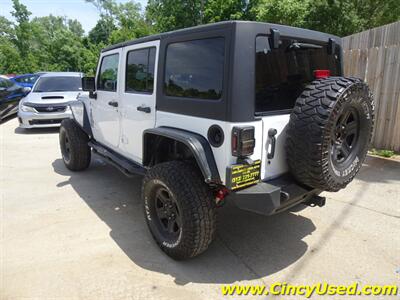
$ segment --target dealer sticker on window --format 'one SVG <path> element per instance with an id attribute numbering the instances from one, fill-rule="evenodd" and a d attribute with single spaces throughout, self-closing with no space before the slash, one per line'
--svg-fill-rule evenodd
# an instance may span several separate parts
<path id="1" fill-rule="evenodd" d="M 261 161 L 257 160 L 250 164 L 238 164 L 228 167 L 227 172 L 227 179 L 226 183 L 229 190 L 236 190 L 247 187 L 254 184 L 258 183 L 260 180 Z"/>

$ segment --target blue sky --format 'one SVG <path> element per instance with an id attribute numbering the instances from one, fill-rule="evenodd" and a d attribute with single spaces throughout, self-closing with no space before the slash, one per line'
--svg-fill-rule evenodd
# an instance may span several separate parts
<path id="1" fill-rule="evenodd" d="M 20 2 L 27 6 L 28 10 L 32 12 L 31 17 L 39 16 L 46 16 L 50 14 L 58 16 L 66 16 L 72 19 L 77 19 L 82 25 L 85 31 L 87 32 L 94 27 L 99 17 L 97 9 L 91 4 L 87 3 L 83 0 L 20 0 Z M 2 15 L 9 19 L 13 19 L 10 13 L 12 9 L 12 0 L 0 0 L 0 15 Z M 142 10 L 146 6 L 147 0 L 137 0 L 142 6 Z M 130 0 L 117 0 L 117 2 L 127 2 Z"/>

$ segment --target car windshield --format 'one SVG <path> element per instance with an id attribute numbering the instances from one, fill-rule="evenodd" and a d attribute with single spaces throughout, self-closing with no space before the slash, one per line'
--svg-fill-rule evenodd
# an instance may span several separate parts
<path id="1" fill-rule="evenodd" d="M 82 91 L 81 77 L 63 76 L 54 77 L 40 77 L 37 83 L 33 92 L 52 92 L 73 91 Z"/>

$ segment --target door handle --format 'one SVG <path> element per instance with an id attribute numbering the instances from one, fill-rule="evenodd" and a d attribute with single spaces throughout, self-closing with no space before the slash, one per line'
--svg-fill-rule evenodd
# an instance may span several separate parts
<path id="1" fill-rule="evenodd" d="M 270 128 L 268 131 L 268 137 L 270 138 L 271 144 L 271 149 L 269 153 L 267 154 L 267 158 L 269 159 L 273 159 L 275 154 L 276 139 L 275 137 L 277 133 L 277 130 L 273 128 Z"/>
<path id="2" fill-rule="evenodd" d="M 137 110 L 142 112 L 149 113 L 151 112 L 151 108 L 149 107 L 142 106 L 138 106 L 137 109 Z"/>
<path id="3" fill-rule="evenodd" d="M 118 107 L 118 102 L 116 101 L 110 101 L 109 100 L 108 105 L 115 107 Z"/>

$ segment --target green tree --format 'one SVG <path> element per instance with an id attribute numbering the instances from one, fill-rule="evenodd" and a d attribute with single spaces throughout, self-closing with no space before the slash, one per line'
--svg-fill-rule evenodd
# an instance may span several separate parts
<path id="1" fill-rule="evenodd" d="M 108 16 L 103 15 L 97 22 L 95 26 L 89 33 L 88 37 L 91 43 L 97 44 L 101 42 L 107 44 L 111 35 L 112 32 L 117 29 L 115 25 L 114 24 L 114 19 Z"/>
<path id="2" fill-rule="evenodd" d="M 254 18 L 250 14 L 250 10 L 251 6 L 249 5 L 248 1 L 244 0 L 210 0 L 206 2 L 204 12 L 204 19 L 203 19 L 205 23 L 210 23 L 229 20 L 245 20 L 243 19 L 251 20 Z"/>
<path id="3" fill-rule="evenodd" d="M 13 7 L 14 11 L 10 14 L 16 19 L 16 25 L 14 26 L 15 34 L 15 38 L 12 42 L 17 49 L 19 58 L 16 60 L 20 63 L 22 59 L 28 58 L 27 63 L 20 64 L 18 68 L 24 71 L 28 71 L 30 69 L 34 66 L 33 58 L 29 50 L 31 42 L 31 28 L 29 20 L 30 13 L 25 5 L 21 4 L 18 0 L 13 0 Z"/>
<path id="4" fill-rule="evenodd" d="M 80 71 L 92 73 L 101 47 L 105 45 L 101 43 L 94 45 L 83 36 L 84 32 L 81 25 L 78 21 L 51 15 L 37 18 L 29 19 L 30 13 L 26 6 L 22 5 L 18 0 L 13 0 L 13 9 L 12 14 L 15 19 L 15 23 L 7 20 L 3 17 L 0 17 L 0 73 L 7 73 L 13 72 L 18 73 L 25 73 L 39 71 Z"/>
<path id="5" fill-rule="evenodd" d="M 204 10 L 205 0 L 149 0 L 146 9 L 146 18 L 154 26 L 156 31 L 162 32 L 199 25 L 203 23 Z"/>
<path id="6" fill-rule="evenodd" d="M 389 23 L 400 20 L 400 1 L 396 0 L 387 0 L 383 1 L 377 0 L 259 0 L 260 2 L 252 8 L 257 20 L 261 21 L 301 27 L 344 36 Z"/>
<path id="7" fill-rule="evenodd" d="M 307 12 L 304 18 L 304 23 L 307 28 L 335 34 L 341 36 L 345 36 L 396 21 L 400 19 L 400 1 L 396 0 L 387 0 L 383 1 L 373 0 L 319 0 L 308 3 Z"/>
<path id="8" fill-rule="evenodd" d="M 140 4 L 131 1 L 124 3 L 118 3 L 114 0 L 86 0 L 86 1 L 95 5 L 99 11 L 101 17 L 94 28 L 89 34 L 89 40 L 93 43 L 103 42 L 104 43 L 116 43 L 127 40 L 137 38 L 151 34 L 154 32 L 151 25 L 145 19 L 142 13 Z"/>
<path id="9" fill-rule="evenodd" d="M 0 15 L 0 74 L 7 73 L 13 73 L 18 71 L 21 64 L 22 64 L 19 53 L 17 48 L 13 42 L 16 40 L 15 31 L 13 27 L 13 23 L 8 20 L 4 17 Z"/>
<path id="10" fill-rule="evenodd" d="M 85 33 L 81 24 L 78 20 L 74 19 L 74 20 L 69 19 L 71 20 L 68 20 L 68 29 L 77 36 L 77 37 L 82 38 L 84 34 Z"/>
<path id="11" fill-rule="evenodd" d="M 307 13 L 308 7 L 311 0 L 261 0 L 253 9 L 253 13 L 255 14 L 258 21 L 280 24 L 282 24 L 300 27 L 304 27 L 305 23 L 304 20 Z"/>
<path id="12" fill-rule="evenodd" d="M 127 2 L 127 3 L 116 6 L 114 10 L 114 15 L 118 25 L 117 29 L 112 32 L 109 42 L 113 44 L 124 41 L 149 35 L 154 32 L 151 26 L 145 20 L 141 13 L 141 9 L 140 4 L 132 2 Z"/>

